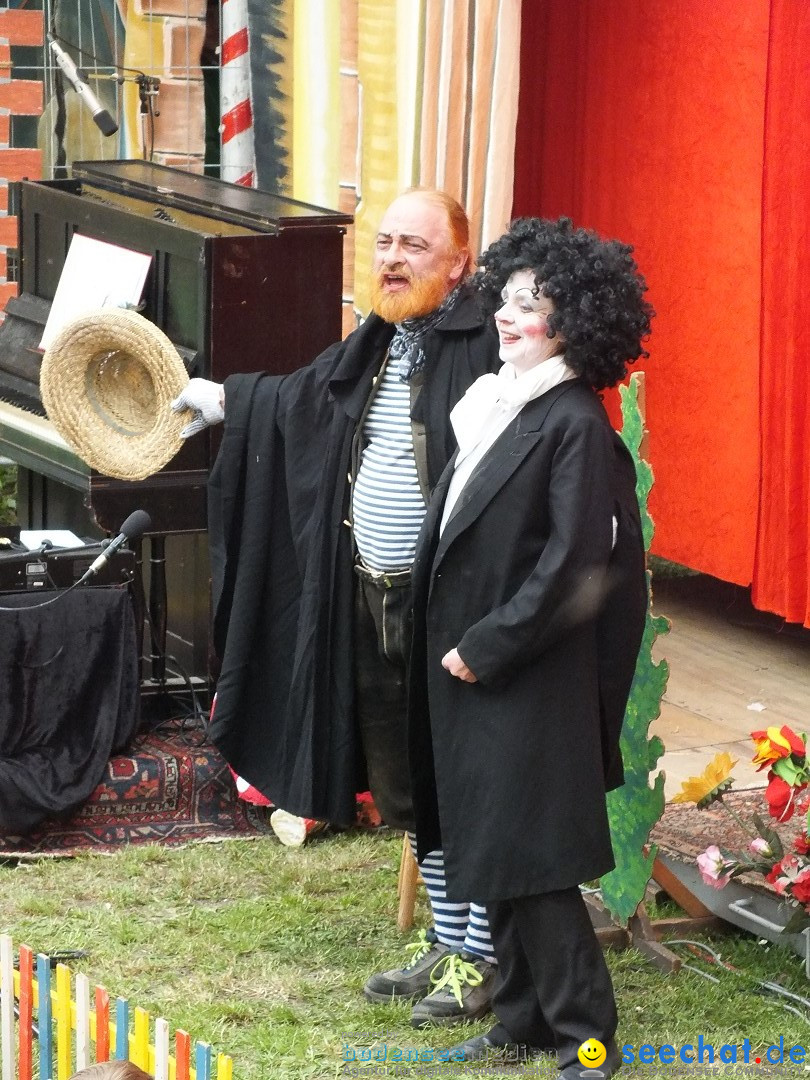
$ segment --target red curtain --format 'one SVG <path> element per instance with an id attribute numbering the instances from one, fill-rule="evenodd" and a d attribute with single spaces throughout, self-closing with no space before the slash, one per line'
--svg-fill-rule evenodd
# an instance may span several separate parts
<path id="1" fill-rule="evenodd" d="M 762 466 L 753 596 L 756 606 L 781 613 L 789 620 L 810 624 L 810 395 L 810 91 L 810 5 L 804 0 L 772 0 L 769 42 L 765 121 L 762 223 L 762 311 L 760 380 Z"/>
<path id="2" fill-rule="evenodd" d="M 514 213 L 573 217 L 575 222 L 633 243 L 657 312 L 646 363 L 650 455 L 656 477 L 651 506 L 656 525 L 654 552 L 737 584 L 754 584 L 755 602 L 795 620 L 808 621 L 807 314 L 799 310 L 799 282 L 808 280 L 808 71 L 810 6 L 803 0 L 681 0 L 676 6 L 669 0 L 523 1 Z"/>

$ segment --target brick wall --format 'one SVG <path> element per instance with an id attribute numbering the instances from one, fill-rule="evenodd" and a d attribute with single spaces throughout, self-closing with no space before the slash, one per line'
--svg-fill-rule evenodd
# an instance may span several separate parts
<path id="1" fill-rule="evenodd" d="M 4 308 L 9 297 L 17 294 L 17 286 L 7 281 L 7 248 L 17 246 L 17 219 L 8 214 L 8 182 L 28 177 L 39 178 L 42 170 L 42 156 L 40 150 L 12 148 L 10 144 L 10 117 L 19 115 L 37 116 L 41 114 L 43 106 L 42 82 L 13 79 L 11 71 L 11 46 L 43 46 L 43 12 L 14 9 L 0 10 L 0 311 Z"/>
<path id="2" fill-rule="evenodd" d="M 155 118 L 154 162 L 200 172 L 204 166 L 205 136 L 204 96 L 200 54 L 205 33 L 206 0 L 137 0 L 135 9 L 143 18 L 156 20 L 162 25 L 163 67 L 159 74 L 161 83 L 156 105 L 160 115 Z"/>

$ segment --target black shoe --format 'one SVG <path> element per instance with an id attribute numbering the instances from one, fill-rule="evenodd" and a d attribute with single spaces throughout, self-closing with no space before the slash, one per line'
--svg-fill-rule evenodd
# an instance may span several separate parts
<path id="1" fill-rule="evenodd" d="M 611 1039 L 605 1046 L 606 1050 L 606 1059 L 601 1065 L 593 1067 L 583 1065 L 578 1061 L 569 1065 L 562 1069 L 558 1076 L 558 1080 L 607 1080 L 615 1074 L 622 1066 L 622 1058 L 615 1040 Z"/>
<path id="2" fill-rule="evenodd" d="M 411 1023 L 416 1029 L 432 1025 L 449 1026 L 481 1018 L 491 1012 L 491 998 L 497 967 L 482 958 L 462 950 L 462 953 L 449 953 L 434 967 L 431 977 L 432 988 L 429 994 L 416 1004 L 412 1010 Z"/>
<path id="3" fill-rule="evenodd" d="M 389 1001 L 393 998 L 406 999 L 417 999 L 425 996 L 434 984 L 431 983 L 431 974 L 434 968 L 450 951 L 447 946 L 437 941 L 434 930 L 420 932 L 419 940 L 408 947 L 413 953 L 411 960 L 402 968 L 389 970 L 372 976 L 365 985 L 363 992 L 368 1000 L 376 1002 Z"/>
<path id="4" fill-rule="evenodd" d="M 540 1049 L 522 1044 L 502 1041 L 500 1037 L 493 1037 L 491 1032 L 470 1038 L 464 1042 L 452 1047 L 446 1052 L 449 1056 L 448 1061 L 453 1062 L 457 1061 L 472 1062 L 492 1061 L 518 1063 L 533 1060 L 543 1053 Z"/>

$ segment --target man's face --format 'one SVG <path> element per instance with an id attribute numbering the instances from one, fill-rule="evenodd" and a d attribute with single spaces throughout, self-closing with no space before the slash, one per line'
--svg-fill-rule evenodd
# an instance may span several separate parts
<path id="1" fill-rule="evenodd" d="M 404 319 L 423 316 L 435 310 L 464 274 L 468 252 L 455 250 L 445 210 L 418 193 L 410 193 L 399 197 L 390 205 L 383 218 L 377 235 L 371 273 L 371 299 L 373 311 L 388 322 L 395 323 Z"/>

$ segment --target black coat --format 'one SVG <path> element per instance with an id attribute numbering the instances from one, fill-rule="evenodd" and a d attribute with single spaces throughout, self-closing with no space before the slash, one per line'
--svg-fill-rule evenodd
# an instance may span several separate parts
<path id="1" fill-rule="evenodd" d="M 614 867 L 604 794 L 623 780 L 618 740 L 644 626 L 647 600 L 645 562 L 632 459 L 612 427 L 596 394 L 580 381 L 561 384 L 527 405 L 486 454 L 463 490 L 440 539 L 438 530 L 453 465 L 441 477 L 426 516 L 414 566 L 414 644 L 410 709 L 411 764 L 420 856 L 441 845 L 445 852 L 449 897 L 484 902 L 563 889 L 603 874 Z M 460 681 L 441 668 L 441 657 L 454 646 L 478 680 L 474 685 Z M 618 524 L 615 547 L 611 545 L 614 514 Z"/>
<path id="2" fill-rule="evenodd" d="M 212 556 L 216 651 L 223 658 L 211 737 L 237 772 L 289 812 L 348 825 L 355 819 L 355 793 L 364 788 L 365 776 L 355 729 L 352 644 L 353 542 L 348 526 L 350 452 L 353 437 L 394 329 L 373 314 L 359 329 L 316 359 L 311 366 L 285 377 L 233 376 L 226 381 L 225 433 L 209 489 L 209 526 Z M 425 378 L 413 414 L 424 422 L 429 484 L 434 486 L 456 446 L 448 414 L 473 380 L 497 367 L 498 340 L 475 295 L 465 289 L 450 314 L 424 338 Z"/>

